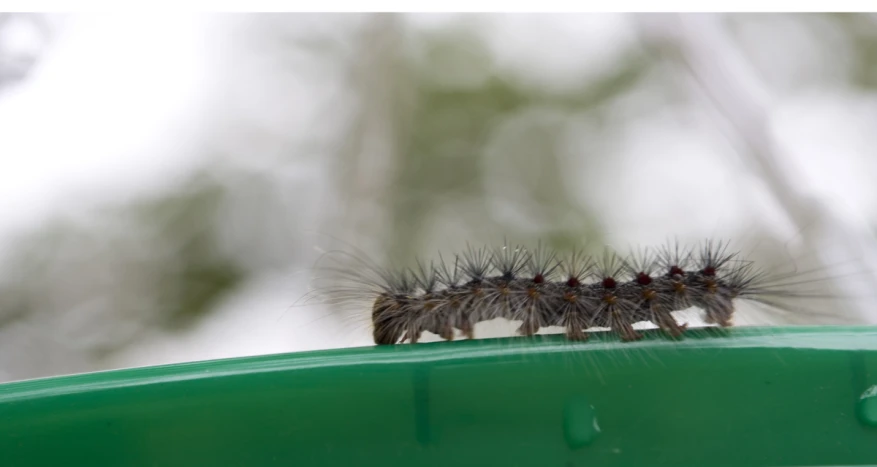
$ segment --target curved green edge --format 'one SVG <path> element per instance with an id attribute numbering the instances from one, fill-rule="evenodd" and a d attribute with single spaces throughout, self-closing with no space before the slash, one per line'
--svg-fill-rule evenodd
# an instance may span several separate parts
<path id="1" fill-rule="evenodd" d="M 877 327 L 793 327 L 690 331 L 684 340 L 671 341 L 650 330 L 643 341 L 621 344 L 607 332 L 593 335 L 588 343 L 572 343 L 559 336 L 478 340 L 333 350 L 230 359 L 102 372 L 0 384 L 0 465 L 249 466 L 289 465 L 312 466 L 396 465 L 609 466 L 678 465 L 693 466 L 780 466 L 877 465 Z"/>

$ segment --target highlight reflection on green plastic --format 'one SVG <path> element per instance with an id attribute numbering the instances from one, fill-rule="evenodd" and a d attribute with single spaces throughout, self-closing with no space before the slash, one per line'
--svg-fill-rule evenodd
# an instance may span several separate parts
<path id="1" fill-rule="evenodd" d="M 703 332 L 674 343 L 650 331 L 642 342 L 621 344 L 609 335 L 595 335 L 586 343 L 569 343 L 560 336 L 464 341 L 335 350 L 212 361 L 59 377 L 0 385 L 0 466 L 463 466 L 822 466 L 877 465 L 877 328 L 823 328 L 797 327 Z"/>

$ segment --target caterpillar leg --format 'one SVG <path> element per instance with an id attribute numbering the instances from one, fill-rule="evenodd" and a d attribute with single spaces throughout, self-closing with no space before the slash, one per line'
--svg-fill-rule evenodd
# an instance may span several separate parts
<path id="1" fill-rule="evenodd" d="M 622 341 L 628 342 L 642 339 L 643 335 L 636 331 L 628 320 L 617 310 L 609 310 L 609 324 L 611 329 L 619 335 Z"/>
<path id="2" fill-rule="evenodd" d="M 529 337 L 535 335 L 539 331 L 540 327 L 540 321 L 535 313 L 529 312 L 526 316 L 521 325 L 516 332 L 520 335 Z"/>
<path id="3" fill-rule="evenodd" d="M 566 338 L 572 341 L 588 341 L 589 335 L 583 331 L 588 327 L 587 323 L 583 318 L 576 316 L 572 313 L 567 313 L 563 320 L 563 324 L 566 329 Z"/>
<path id="4" fill-rule="evenodd" d="M 459 317 L 459 328 L 463 334 L 467 339 L 474 339 L 474 328 L 470 320 L 465 316 Z"/>
<path id="5" fill-rule="evenodd" d="M 439 336 L 446 341 L 453 341 L 455 336 L 454 332 L 454 328 L 451 323 L 447 323 L 440 328 Z"/>
<path id="6" fill-rule="evenodd" d="M 717 324 L 722 327 L 733 327 L 732 318 L 734 311 L 733 303 L 728 299 L 718 294 L 711 294 L 704 298 L 702 306 L 705 312 L 705 322 L 712 324 Z"/>
<path id="7" fill-rule="evenodd" d="M 650 306 L 650 320 L 667 334 L 674 338 L 680 337 L 686 330 L 688 326 L 687 323 L 679 324 L 669 310 L 661 308 L 657 306 Z"/>

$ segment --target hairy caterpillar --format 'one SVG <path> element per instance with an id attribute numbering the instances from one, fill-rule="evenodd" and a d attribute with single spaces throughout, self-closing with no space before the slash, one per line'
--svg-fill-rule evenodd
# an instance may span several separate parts
<path id="1" fill-rule="evenodd" d="M 506 243 L 499 247 L 469 247 L 463 252 L 447 258 L 440 254 L 437 259 L 428 262 L 416 260 L 413 267 L 393 269 L 382 268 L 366 258 L 338 251 L 328 252 L 325 257 L 344 257 L 353 260 L 347 264 L 322 268 L 334 273 L 335 283 L 320 290 L 334 303 L 369 300 L 373 340 L 377 345 L 390 345 L 404 342 L 417 343 L 425 331 L 451 341 L 458 333 L 467 338 L 476 338 L 474 328 L 477 323 L 499 319 L 521 322 L 516 334 L 529 337 L 546 328 L 560 328 L 569 340 L 586 340 L 591 331 L 608 329 L 625 342 L 639 340 L 643 335 L 633 326 L 639 323 L 650 323 L 672 338 L 681 338 L 689 324 L 680 322 L 673 313 L 698 308 L 705 324 L 723 327 L 731 327 L 737 306 L 742 301 L 783 310 L 780 299 L 801 298 L 808 300 L 828 297 L 817 289 L 825 279 L 814 278 L 813 271 L 794 270 L 786 274 L 773 274 L 722 241 L 706 241 L 691 248 L 674 241 L 656 248 L 647 248 L 625 255 L 608 248 L 600 254 L 588 255 L 583 248 L 564 253 L 549 250 L 540 244 L 532 249 Z M 800 306 L 785 312 L 810 313 Z"/>

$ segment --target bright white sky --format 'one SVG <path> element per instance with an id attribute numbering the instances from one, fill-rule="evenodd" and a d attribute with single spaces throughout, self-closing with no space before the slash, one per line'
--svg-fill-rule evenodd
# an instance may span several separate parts
<path id="1" fill-rule="evenodd" d="M 87 15 L 68 18 L 51 48 L 29 80 L 0 94 L 0 231 L 42 218 L 51 208 L 65 209 L 73 200 L 61 198 L 73 189 L 81 196 L 107 196 L 106 189 L 129 191 L 154 182 L 179 166 L 186 166 L 185 151 L 175 151 L 170 143 L 193 122 L 186 118 L 201 95 L 199 88 L 205 72 L 199 22 L 195 17 L 135 14 Z"/>

